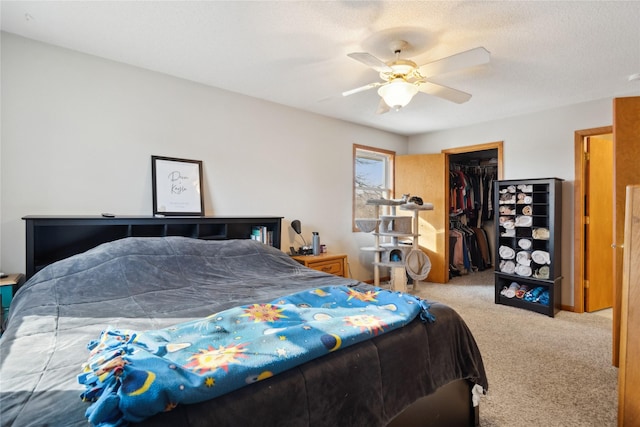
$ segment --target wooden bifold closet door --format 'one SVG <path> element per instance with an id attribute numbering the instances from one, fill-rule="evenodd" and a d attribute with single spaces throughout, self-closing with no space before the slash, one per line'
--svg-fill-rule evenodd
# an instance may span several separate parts
<path id="1" fill-rule="evenodd" d="M 425 154 L 396 156 L 395 165 L 395 193 L 397 198 L 407 193 L 421 197 L 425 203 L 431 203 L 435 206 L 434 210 L 419 212 L 419 219 L 418 232 L 420 235 L 420 247 L 427 255 L 431 262 L 431 269 L 426 281 L 441 283 L 447 283 L 449 276 L 448 254 L 449 250 L 448 227 L 448 163 L 446 154 Z"/>

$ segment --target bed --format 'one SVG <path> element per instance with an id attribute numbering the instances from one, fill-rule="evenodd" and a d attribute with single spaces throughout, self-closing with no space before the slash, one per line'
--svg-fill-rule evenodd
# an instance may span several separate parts
<path id="1" fill-rule="evenodd" d="M 165 328 L 250 303 L 264 303 L 289 294 L 324 286 L 345 286 L 365 291 L 373 288 L 366 284 L 303 267 L 280 250 L 249 239 L 211 241 L 175 236 L 165 237 L 129 237 L 101 244 L 85 252 L 54 262 L 38 271 L 17 292 L 13 301 L 6 331 L 0 340 L 0 415 L 2 426 L 87 426 L 85 412 L 90 404 L 79 399 L 84 387 L 77 382 L 81 367 L 88 357 L 87 343 L 96 339 L 107 326 L 143 331 Z M 131 425 L 148 426 L 415 426 L 479 425 L 478 408 L 473 402 L 488 386 L 481 356 L 471 333 L 459 315 L 447 306 L 432 301 L 428 311 L 437 319 L 432 324 L 417 317 L 405 326 L 306 362 L 267 379 L 250 384 L 210 400 L 178 406 Z"/>

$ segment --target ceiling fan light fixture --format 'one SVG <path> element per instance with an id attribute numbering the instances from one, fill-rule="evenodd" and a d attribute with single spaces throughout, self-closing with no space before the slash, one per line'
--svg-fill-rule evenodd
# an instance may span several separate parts
<path id="1" fill-rule="evenodd" d="M 416 63 L 410 60 L 402 59 L 396 59 L 396 60 L 386 63 L 392 71 L 392 75 L 399 76 L 407 76 L 416 71 L 418 67 Z M 385 72 L 381 73 L 381 78 L 385 79 L 384 78 Z"/>
<path id="2" fill-rule="evenodd" d="M 386 104 L 390 107 L 397 110 L 407 105 L 418 91 L 418 87 L 414 84 L 408 82 L 402 78 L 396 78 L 378 89 L 378 93 L 383 99 Z"/>

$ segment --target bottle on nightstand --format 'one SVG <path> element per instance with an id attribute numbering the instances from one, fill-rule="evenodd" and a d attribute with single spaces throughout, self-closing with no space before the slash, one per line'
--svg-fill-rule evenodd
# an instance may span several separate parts
<path id="1" fill-rule="evenodd" d="M 316 256 L 320 254 L 320 242 L 319 233 L 317 232 L 312 232 L 312 254 Z"/>

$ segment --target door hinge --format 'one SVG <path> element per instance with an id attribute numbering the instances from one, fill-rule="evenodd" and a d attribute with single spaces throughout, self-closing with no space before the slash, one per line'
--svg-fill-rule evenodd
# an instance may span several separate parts
<path id="1" fill-rule="evenodd" d="M 589 216 L 585 216 L 584 219 L 584 224 L 590 224 L 590 218 Z"/>
<path id="2" fill-rule="evenodd" d="M 584 161 L 589 161 L 590 159 L 590 153 L 586 151 L 584 153 Z"/>
<path id="3" fill-rule="evenodd" d="M 585 289 L 589 289 L 590 286 L 589 281 L 590 280 L 584 280 L 583 283 L 584 283 L 584 287 Z"/>

